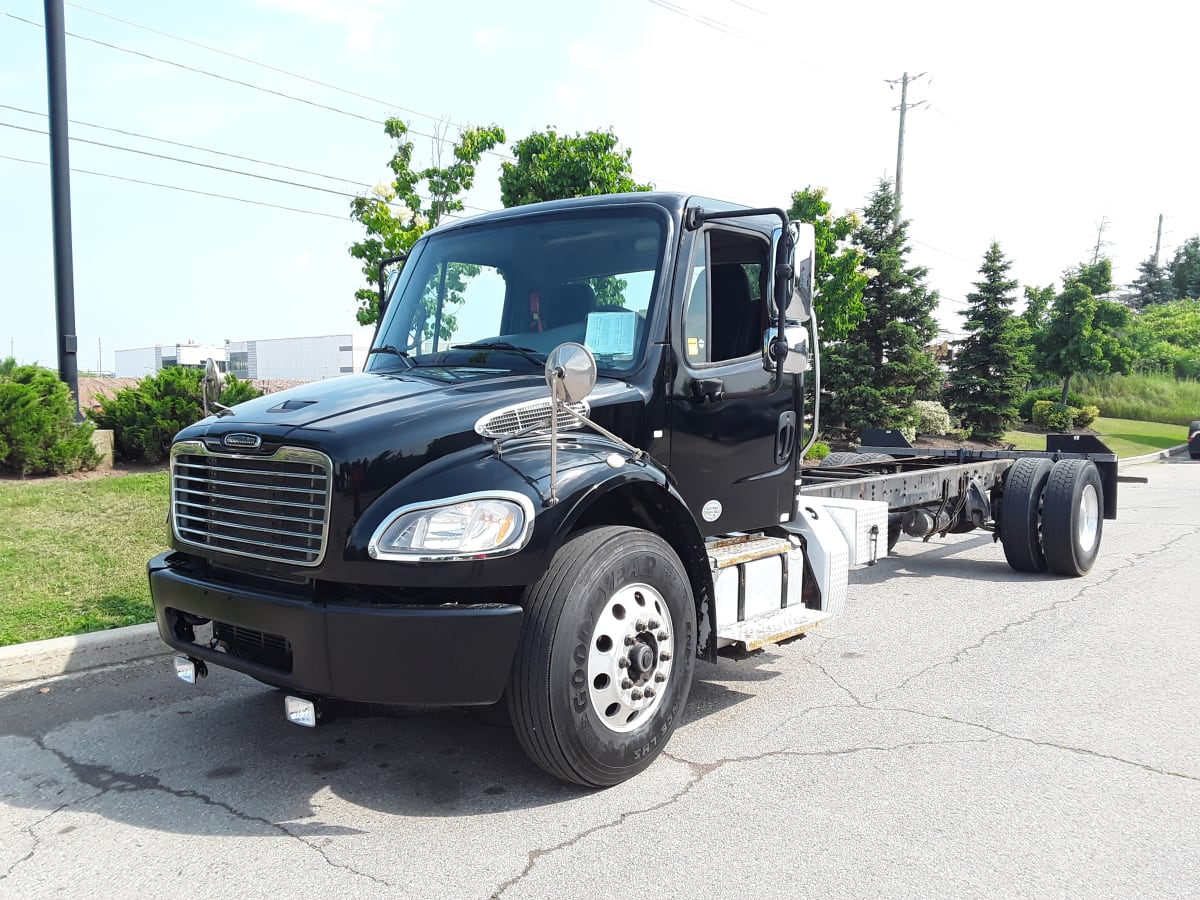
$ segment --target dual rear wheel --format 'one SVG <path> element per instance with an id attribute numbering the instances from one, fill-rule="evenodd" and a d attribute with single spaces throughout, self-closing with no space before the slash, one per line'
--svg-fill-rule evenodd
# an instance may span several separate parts
<path id="1" fill-rule="evenodd" d="M 1026 572 L 1052 572 L 1059 575 L 1078 576 L 1088 573 L 1097 558 L 1103 529 L 1103 489 L 1096 465 L 1088 460 L 1062 460 L 1053 463 L 1046 458 L 1021 458 L 1010 468 L 1005 481 L 999 528 L 999 534 L 1007 561 L 1014 570 Z"/>

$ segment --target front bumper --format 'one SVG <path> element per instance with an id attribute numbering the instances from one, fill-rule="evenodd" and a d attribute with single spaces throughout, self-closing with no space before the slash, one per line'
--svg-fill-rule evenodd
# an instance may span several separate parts
<path id="1" fill-rule="evenodd" d="M 498 701 L 507 680 L 524 613 L 520 606 L 506 604 L 398 605 L 340 602 L 323 603 L 259 589 L 233 588 L 200 580 L 170 565 L 167 552 L 149 561 L 148 574 L 161 639 L 183 654 L 245 673 L 288 690 L 349 700 L 390 704 L 477 705 Z M 245 650 L 236 656 L 195 637 L 196 618 L 208 620 Z"/>

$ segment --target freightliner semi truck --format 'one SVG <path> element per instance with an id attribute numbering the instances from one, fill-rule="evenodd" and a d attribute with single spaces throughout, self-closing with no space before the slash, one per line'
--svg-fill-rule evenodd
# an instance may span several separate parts
<path id="1" fill-rule="evenodd" d="M 778 209 L 750 209 L 684 194 L 639 193 L 535 204 L 440 226 L 381 271 L 380 318 L 364 371 L 220 409 L 177 434 L 170 453 L 170 550 L 149 562 L 149 575 L 160 636 L 176 651 L 176 675 L 191 682 L 215 664 L 282 689 L 288 719 L 314 726 L 328 698 L 382 704 L 500 706 L 530 758 L 553 776 L 594 787 L 614 785 L 645 769 L 665 747 L 685 708 L 696 663 L 793 639 L 845 607 L 850 566 L 875 563 L 900 538 L 990 530 L 1012 568 L 1076 577 L 1090 570 L 1117 504 L 1117 457 L 1094 438 L 1050 437 L 1046 452 L 913 449 L 895 432 L 868 433 L 858 453 L 833 455 L 821 468 L 801 465 L 819 426 L 820 364 L 813 302 L 813 232 Z"/>

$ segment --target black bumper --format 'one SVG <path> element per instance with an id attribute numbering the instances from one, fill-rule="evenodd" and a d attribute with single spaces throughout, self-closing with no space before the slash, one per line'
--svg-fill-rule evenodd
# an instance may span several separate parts
<path id="1" fill-rule="evenodd" d="M 153 558 L 147 567 L 160 637 L 183 654 L 245 673 L 272 684 L 299 692 L 364 702 L 430 705 L 475 705 L 496 702 L 505 687 L 524 611 L 517 605 L 493 604 L 441 606 L 411 606 L 317 602 L 259 590 L 235 589 L 202 581 L 168 565 L 169 552 Z M 238 655 L 196 641 L 192 616 L 207 619 L 246 650 Z"/>

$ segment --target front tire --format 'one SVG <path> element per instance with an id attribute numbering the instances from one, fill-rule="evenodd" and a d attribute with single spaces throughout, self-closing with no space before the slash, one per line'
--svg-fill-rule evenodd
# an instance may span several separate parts
<path id="1" fill-rule="evenodd" d="M 569 539 L 555 555 L 545 574 L 525 592 L 525 620 L 507 690 L 509 709 L 516 736 L 534 763 L 558 778 L 591 787 L 613 786 L 644 770 L 664 748 L 679 721 L 689 693 L 696 655 L 696 610 L 687 573 L 669 545 L 655 534 L 630 527 L 608 526 L 583 531 Z"/>

